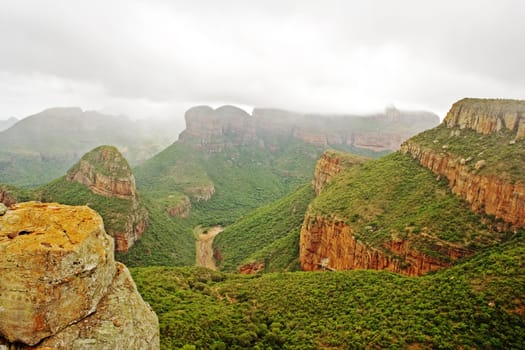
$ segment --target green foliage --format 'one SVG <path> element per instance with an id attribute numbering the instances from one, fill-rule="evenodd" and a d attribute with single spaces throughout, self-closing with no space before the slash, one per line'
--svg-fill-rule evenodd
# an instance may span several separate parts
<path id="1" fill-rule="evenodd" d="M 146 268 L 132 269 L 132 274 L 144 299 L 150 303 L 159 316 L 161 331 L 161 349 L 171 349 L 193 344 L 198 350 L 225 346 L 229 349 L 265 348 L 310 349 L 385 348 L 398 349 L 411 347 L 429 349 L 482 348 L 522 348 L 525 341 L 525 319 L 523 315 L 525 288 L 525 239 L 520 236 L 510 242 L 490 249 L 452 268 L 419 278 L 406 277 L 382 271 L 303 272 L 267 274 L 248 277 L 193 268 Z"/>
<path id="2" fill-rule="evenodd" d="M 433 150 L 440 153 L 447 154 L 454 159 L 464 159 L 472 171 L 481 175 L 496 176 L 502 180 L 521 183 L 525 183 L 525 174 L 522 169 L 525 169 L 525 140 L 515 140 L 515 132 L 511 132 L 505 129 L 499 132 L 486 135 L 481 134 L 469 129 L 449 128 L 443 125 L 424 132 L 411 138 L 410 142 L 420 145 L 420 147 Z M 486 161 L 486 165 L 478 171 L 475 171 L 475 164 L 482 160 Z"/>
<path id="3" fill-rule="evenodd" d="M 147 228 L 143 235 L 130 249 L 127 253 L 117 253 L 116 256 L 118 260 L 124 263 L 128 266 L 146 266 L 150 265 L 163 266 L 187 266 L 194 265 L 195 261 L 195 240 L 192 234 L 192 224 L 186 220 L 175 220 L 169 217 L 165 212 L 160 209 L 148 198 L 143 198 L 143 202 L 148 210 L 149 220 Z"/>
<path id="4" fill-rule="evenodd" d="M 222 261 L 219 267 L 227 271 L 235 271 L 242 262 L 265 261 L 269 270 L 284 270 L 298 258 L 298 241 L 300 229 L 308 203 L 314 196 L 314 192 L 310 184 L 301 187 L 289 195 L 279 200 L 250 212 L 228 227 L 215 238 L 214 245 L 221 253 Z"/>
<path id="5" fill-rule="evenodd" d="M 339 218 L 351 226 L 355 237 L 376 247 L 380 247 L 386 241 L 411 237 L 418 249 L 428 254 L 439 255 L 432 247 L 435 242 L 442 240 L 469 248 L 477 248 L 495 243 L 502 236 L 484 225 L 480 216 L 471 212 L 465 202 L 451 193 L 445 180 L 437 179 L 433 173 L 405 155 L 396 153 L 355 167 L 338 175 L 312 203 L 309 213 L 313 215 L 321 215 Z"/>

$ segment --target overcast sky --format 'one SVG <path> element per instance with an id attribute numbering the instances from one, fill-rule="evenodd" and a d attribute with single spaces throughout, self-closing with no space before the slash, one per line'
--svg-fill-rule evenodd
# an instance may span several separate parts
<path id="1" fill-rule="evenodd" d="M 525 0 L 441 0 L 437 1 L 405 0 L 232 1 L 70 0 L 2 0 L 0 8 L 0 120 L 12 116 L 23 117 L 52 106 L 76 106 L 135 117 L 181 117 L 185 109 L 198 104 L 236 104 L 248 109 L 252 107 L 274 107 L 307 112 L 347 113 L 379 111 L 391 103 L 399 107 L 431 110 L 443 117 L 453 102 L 464 97 L 525 98 Z"/>

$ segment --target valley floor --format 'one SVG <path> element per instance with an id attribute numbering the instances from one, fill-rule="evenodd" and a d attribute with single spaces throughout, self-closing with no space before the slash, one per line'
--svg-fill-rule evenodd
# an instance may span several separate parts
<path id="1" fill-rule="evenodd" d="M 213 240 L 218 234 L 224 230 L 222 226 L 214 226 L 206 231 L 206 233 L 199 233 L 196 243 L 196 266 L 205 267 L 213 270 L 217 270 L 213 256 Z"/>

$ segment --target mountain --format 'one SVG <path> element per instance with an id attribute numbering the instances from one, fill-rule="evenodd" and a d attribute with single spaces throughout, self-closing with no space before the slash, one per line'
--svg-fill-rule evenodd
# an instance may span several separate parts
<path id="1" fill-rule="evenodd" d="M 465 99 L 454 104 L 441 126 L 422 133 L 406 141 L 398 153 L 354 167 L 335 176 L 330 184 L 320 191 L 318 196 L 309 206 L 301 232 L 300 255 L 301 267 L 305 270 L 328 268 L 339 270 L 360 268 L 383 269 L 410 275 L 418 275 L 451 266 L 455 261 L 473 255 L 489 246 L 495 245 L 507 239 L 524 226 L 523 217 L 525 198 L 522 194 L 524 180 L 521 163 L 525 155 L 519 126 L 525 104 L 521 101 Z"/>
<path id="2" fill-rule="evenodd" d="M 159 314 L 162 347 L 170 348 L 188 346 L 218 348 L 295 348 L 299 349 L 396 348 L 522 348 L 525 338 L 525 233 L 522 221 L 525 145 L 520 125 L 525 113 L 523 101 L 466 99 L 456 102 L 441 125 L 412 137 L 401 146 L 401 150 L 378 159 L 365 159 L 329 149 L 318 160 L 311 185 L 305 185 L 286 197 L 244 215 L 217 236 L 215 256 L 224 270 L 254 273 L 250 276 L 194 268 L 146 267 L 133 269 L 132 273 L 143 296 Z M 281 273 L 260 272 L 291 270 L 298 262 L 304 271 Z"/>
<path id="3" fill-rule="evenodd" d="M 5 120 L 0 120 L 0 131 L 6 130 L 15 124 L 19 121 L 18 119 L 14 117 L 10 117 L 9 119 Z"/>
<path id="4" fill-rule="evenodd" d="M 84 154 L 95 147 L 100 145 L 109 144 L 117 146 L 128 159 L 134 164 L 140 163 L 165 147 L 173 141 L 174 126 L 145 121 L 132 121 L 126 117 L 103 114 L 95 111 L 83 111 L 79 108 L 52 108 L 23 119 L 10 128 L 0 132 L 0 176 L 2 182 L 22 186 L 34 186 L 46 183 L 61 175 L 78 160 Z"/>
<path id="5" fill-rule="evenodd" d="M 13 205 L 0 215 L 0 267 L 2 274 L 0 285 L 0 348 L 33 349 L 114 348 L 159 349 L 158 319 L 150 306 L 143 301 L 127 268 L 113 259 L 113 239 L 105 233 L 101 216 L 88 207 L 73 207 L 53 203 L 27 202 Z"/>

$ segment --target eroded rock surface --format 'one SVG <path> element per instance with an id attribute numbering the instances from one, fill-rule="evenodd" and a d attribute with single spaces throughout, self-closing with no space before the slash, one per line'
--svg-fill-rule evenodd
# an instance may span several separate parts
<path id="1" fill-rule="evenodd" d="M 124 266 L 114 262 L 113 239 L 105 232 L 101 216 L 86 206 L 79 207 L 67 206 L 53 203 L 28 202 L 12 205 L 0 219 L 0 270 L 2 274 L 0 281 L 0 344 L 11 349 L 80 349 L 84 348 L 101 349 L 133 348 L 154 349 L 159 348 L 158 333 L 158 322 L 155 314 L 142 300 Z M 108 339 L 122 340 L 123 347 L 109 345 Z M 121 325 L 119 327 L 107 328 L 108 322 Z M 87 343 L 77 343 L 82 339 L 86 339 Z M 142 344 L 138 348 L 132 344 Z"/>

